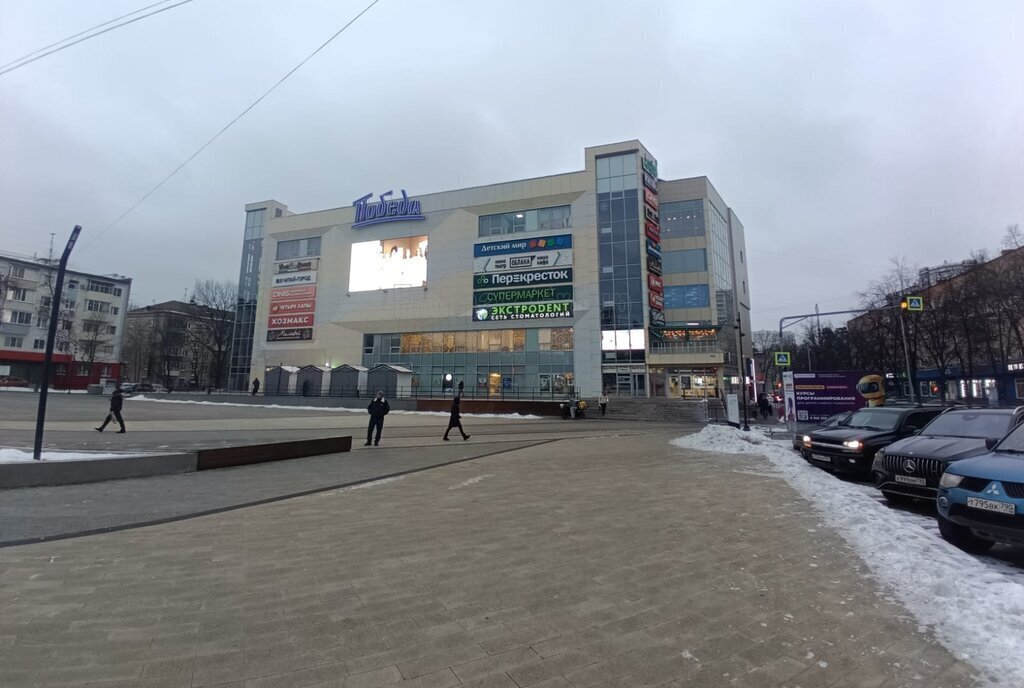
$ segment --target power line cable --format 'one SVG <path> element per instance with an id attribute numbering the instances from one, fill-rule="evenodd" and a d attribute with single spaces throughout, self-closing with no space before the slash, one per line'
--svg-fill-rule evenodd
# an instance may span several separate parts
<path id="1" fill-rule="evenodd" d="M 186 166 L 275 90 L 312 58 L 325 48 L 381 0 L 374 0 L 311 53 L 290 70 L 265 92 L 221 129 L 198 149 L 131 206 L 109 225 L 93 237 L 84 247 L 88 247 L 121 221 L 125 217 L 138 207 L 157 191 Z"/>
<path id="2" fill-rule="evenodd" d="M 0 65 L 0 69 L 4 69 L 10 66 L 23 61 L 39 53 L 59 45 L 90 32 L 103 27 L 120 20 L 141 12 L 171 1 L 172 0 L 160 0 L 160 1 L 128 13 L 94 26 L 38 49 L 6 64 Z"/>
<path id="3" fill-rule="evenodd" d="M 39 54 L 31 53 L 27 56 L 7 65 L 0 69 L 0 76 L 26 66 L 38 60 L 71 47 L 85 41 L 99 36 L 114 30 L 142 20 L 155 15 L 194 1 L 195 0 L 181 0 L 175 4 L 158 9 L 143 15 L 90 34 L 81 37 L 68 43 L 58 42 L 57 47 L 48 50 L 45 48 L 39 50 L 46 51 Z M 129 13 L 129 16 L 135 13 Z M 78 37 L 82 34 L 76 34 Z M 28 57 L 32 55 L 36 55 L 33 57 Z M 81 33 L 86 33 L 90 30 Z"/>

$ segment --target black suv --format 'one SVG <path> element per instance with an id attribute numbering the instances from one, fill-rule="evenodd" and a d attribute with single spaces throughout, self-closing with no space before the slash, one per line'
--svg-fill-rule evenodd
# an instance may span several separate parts
<path id="1" fill-rule="evenodd" d="M 859 408 L 838 427 L 812 431 L 803 438 L 802 456 L 809 462 L 830 471 L 852 475 L 865 479 L 870 478 L 873 458 L 878 450 L 900 439 L 914 434 L 946 409 L 939 407 L 886 407 Z"/>
<path id="2" fill-rule="evenodd" d="M 890 502 L 904 502 L 914 498 L 935 499 L 940 479 L 947 465 L 951 462 L 986 453 L 1002 438 L 1024 420 L 1024 405 L 1016 408 L 953 409 L 932 420 L 918 435 L 897 441 L 878 452 L 873 461 L 872 471 L 876 486 Z"/>

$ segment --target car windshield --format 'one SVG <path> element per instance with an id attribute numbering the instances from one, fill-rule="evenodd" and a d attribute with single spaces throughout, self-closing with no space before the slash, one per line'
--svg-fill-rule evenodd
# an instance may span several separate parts
<path id="1" fill-rule="evenodd" d="M 900 418 L 900 414 L 880 409 L 861 409 L 854 412 L 846 422 L 842 423 L 842 426 L 854 428 L 878 430 L 891 430 L 896 428 Z"/>
<path id="2" fill-rule="evenodd" d="M 1007 431 L 1009 427 L 1009 415 L 1000 413 L 958 412 L 950 412 L 937 417 L 923 430 L 922 435 L 974 438 L 1001 438 Z"/>
<path id="3" fill-rule="evenodd" d="M 1011 433 L 1000 442 L 997 448 L 1000 451 L 1004 451 L 1024 454 L 1024 424 L 1017 426 Z"/>

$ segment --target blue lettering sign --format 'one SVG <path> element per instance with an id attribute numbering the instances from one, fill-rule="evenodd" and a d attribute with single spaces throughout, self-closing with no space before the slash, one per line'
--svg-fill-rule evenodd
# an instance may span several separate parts
<path id="1" fill-rule="evenodd" d="M 378 202 L 369 202 L 373 195 L 372 193 L 354 201 L 355 213 L 355 221 L 351 227 L 355 229 L 384 222 L 426 220 L 421 211 L 421 205 L 419 200 L 409 199 L 405 190 L 403 188 L 401 200 L 388 200 L 393 191 L 380 194 Z"/>
<path id="2" fill-rule="evenodd" d="M 521 254 L 533 252 L 572 248 L 572 235 L 567 235 L 545 236 L 523 239 L 509 240 L 496 242 L 474 244 L 474 257 L 480 257 L 494 255 Z"/>

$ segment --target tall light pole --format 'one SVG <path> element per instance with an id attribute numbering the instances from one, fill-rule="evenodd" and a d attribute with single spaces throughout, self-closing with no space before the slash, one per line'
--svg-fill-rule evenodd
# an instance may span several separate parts
<path id="1" fill-rule="evenodd" d="M 736 328 L 738 333 L 738 342 L 739 346 L 738 357 L 738 372 L 744 373 L 741 376 L 742 386 L 744 418 L 743 431 L 750 431 L 748 419 L 748 392 L 746 378 L 746 360 L 743 354 L 742 341 L 744 337 L 742 326 L 742 315 L 738 312 Z"/>
<path id="2" fill-rule="evenodd" d="M 908 385 L 910 389 L 911 402 L 916 405 L 918 402 L 914 381 L 911 375 L 911 367 L 905 320 L 905 316 L 910 306 L 908 297 L 903 297 L 900 302 L 900 316 L 899 314 L 901 329 L 902 341 L 905 357 L 906 372 Z"/>
<path id="3" fill-rule="evenodd" d="M 33 460 L 41 460 L 42 443 L 53 351 L 59 317 L 64 278 L 69 257 L 81 231 L 81 226 L 76 225 L 73 230 L 61 257 L 58 268 L 56 283 L 52 296 L 51 311 L 44 359 L 43 376 L 37 414 L 33 453 Z"/>

